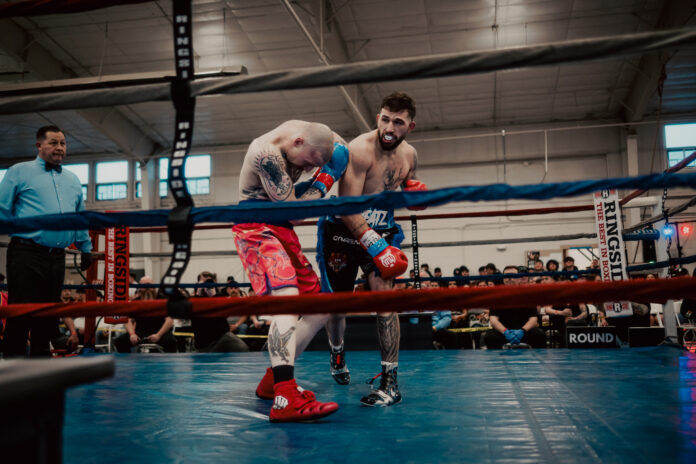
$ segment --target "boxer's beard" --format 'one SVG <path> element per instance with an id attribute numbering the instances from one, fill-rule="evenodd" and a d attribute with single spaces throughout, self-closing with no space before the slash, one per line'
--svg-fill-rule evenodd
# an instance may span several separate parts
<path id="1" fill-rule="evenodd" d="M 383 137 L 383 133 L 379 131 L 378 132 L 378 138 L 381 149 L 385 151 L 391 151 L 395 150 L 398 146 L 405 138 L 405 136 L 400 137 L 389 143 L 384 142 Z"/>

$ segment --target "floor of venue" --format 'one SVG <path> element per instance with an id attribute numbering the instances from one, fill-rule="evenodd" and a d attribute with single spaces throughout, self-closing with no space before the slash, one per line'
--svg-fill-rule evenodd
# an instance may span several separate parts
<path id="1" fill-rule="evenodd" d="M 358 401 L 371 388 L 364 382 L 379 372 L 379 353 L 374 351 L 347 352 L 347 358 L 353 382 L 348 386 L 337 386 L 329 375 L 328 353 L 305 352 L 295 368 L 299 384 L 314 391 L 321 401 L 337 401 L 340 411 L 316 423 L 270 424 L 267 418 L 271 402 L 257 399 L 253 392 L 269 361 L 265 353 L 203 354 L 133 354 L 116 356 L 116 375 L 110 379 L 70 389 L 65 396 L 64 463 L 167 463 L 224 462 L 247 463 L 322 462 L 474 463 L 607 462 L 617 463 L 696 462 L 696 355 L 670 347 L 593 350 L 516 350 L 494 351 L 451 350 L 405 351 L 401 353 L 399 381 L 404 401 L 390 408 L 363 408 Z"/>

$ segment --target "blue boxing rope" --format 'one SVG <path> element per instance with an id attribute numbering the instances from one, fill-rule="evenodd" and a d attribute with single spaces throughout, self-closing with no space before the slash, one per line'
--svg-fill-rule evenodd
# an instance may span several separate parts
<path id="1" fill-rule="evenodd" d="M 257 202 L 226 206 L 218 206 L 194 208 L 191 214 L 193 223 L 258 222 L 262 217 L 265 222 L 274 222 L 323 216 L 355 214 L 374 207 L 396 209 L 408 206 L 434 206 L 461 201 L 475 202 L 514 199 L 544 200 L 553 198 L 577 196 L 605 189 L 619 189 L 681 187 L 696 188 L 696 173 L 679 174 L 671 173 L 662 173 L 642 176 L 514 186 L 506 184 L 492 184 L 480 186 L 464 186 L 416 192 L 390 191 L 373 195 L 292 202 Z M 76 213 L 57 214 L 0 220 L 0 235 L 40 230 L 70 230 L 83 229 L 98 230 L 116 226 L 149 227 L 166 225 L 170 210 L 150 210 L 110 213 L 87 211 Z"/>

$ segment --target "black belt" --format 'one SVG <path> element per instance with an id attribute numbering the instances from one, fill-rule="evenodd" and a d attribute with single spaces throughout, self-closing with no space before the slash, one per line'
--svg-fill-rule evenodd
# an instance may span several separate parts
<path id="1" fill-rule="evenodd" d="M 65 254 L 65 248 L 53 248 L 41 245 L 37 243 L 32 240 L 20 237 L 12 237 L 10 243 L 14 243 L 30 247 L 44 252 L 50 254 Z"/>

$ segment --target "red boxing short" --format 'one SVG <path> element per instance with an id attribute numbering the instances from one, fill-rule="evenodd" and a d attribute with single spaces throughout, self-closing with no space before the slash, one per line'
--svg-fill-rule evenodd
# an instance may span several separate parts
<path id="1" fill-rule="evenodd" d="M 296 287 L 300 294 L 307 293 L 320 293 L 320 287 L 319 280 L 311 265 L 302 252 L 298 237 L 292 228 L 260 223 L 243 223 L 232 227 L 236 247 L 253 289 L 258 296 L 268 294 L 273 290 L 286 287 Z"/>

